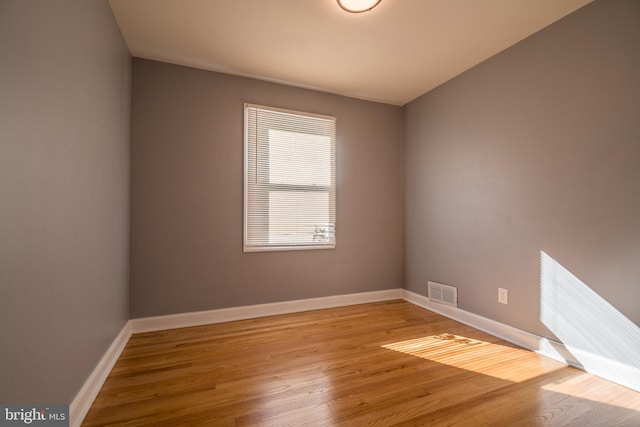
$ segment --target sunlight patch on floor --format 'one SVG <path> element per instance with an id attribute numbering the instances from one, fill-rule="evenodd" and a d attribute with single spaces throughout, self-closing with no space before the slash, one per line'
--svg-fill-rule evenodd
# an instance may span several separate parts
<path id="1" fill-rule="evenodd" d="M 384 348 L 418 357 L 457 368 L 514 382 L 519 382 L 527 380 L 557 369 L 561 369 L 564 365 L 550 360 L 523 349 L 488 342 L 448 333 L 434 335 L 390 344 L 381 346 Z M 517 361 L 516 368 L 505 369 L 505 361 Z"/>

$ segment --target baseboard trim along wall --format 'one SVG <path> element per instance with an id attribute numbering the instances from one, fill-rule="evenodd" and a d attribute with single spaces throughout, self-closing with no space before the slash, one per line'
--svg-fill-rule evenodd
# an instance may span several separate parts
<path id="1" fill-rule="evenodd" d="M 139 333 L 195 326 L 284 314 L 374 302 L 398 299 L 402 299 L 402 288 L 384 290 L 298 300 L 264 304 L 227 308 L 196 312 L 141 318 L 131 320 L 133 333 Z"/>
<path id="2" fill-rule="evenodd" d="M 574 347 L 566 346 L 562 343 L 539 336 L 499 322 L 468 312 L 458 308 L 434 302 L 422 295 L 403 289 L 403 299 L 409 302 L 497 337 L 537 353 L 585 371 L 640 392 L 640 370 L 633 366 L 623 364 L 618 362 Z"/>
<path id="3" fill-rule="evenodd" d="M 517 345 L 558 361 L 568 364 L 629 388 L 640 391 L 640 370 L 633 367 L 573 348 L 568 347 L 563 344 L 454 307 L 436 303 L 424 296 L 407 290 L 397 288 L 377 291 L 324 297 L 195 312 L 133 319 L 128 321 L 109 348 L 74 399 L 70 406 L 70 426 L 75 427 L 81 424 L 101 388 L 132 334 L 218 323 L 284 314 L 352 305 L 401 299 L 436 313 L 470 326 Z"/>
<path id="4" fill-rule="evenodd" d="M 132 334 L 130 321 L 128 321 L 107 350 L 85 382 L 71 403 L 69 410 L 69 425 L 72 427 L 79 427 L 84 419 L 105 381 L 124 349 Z"/>

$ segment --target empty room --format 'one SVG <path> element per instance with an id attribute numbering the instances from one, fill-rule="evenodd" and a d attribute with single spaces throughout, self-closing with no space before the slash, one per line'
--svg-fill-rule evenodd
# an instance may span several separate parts
<path id="1" fill-rule="evenodd" d="M 0 0 L 0 425 L 253 426 L 639 426 L 640 421 L 640 0 Z"/>

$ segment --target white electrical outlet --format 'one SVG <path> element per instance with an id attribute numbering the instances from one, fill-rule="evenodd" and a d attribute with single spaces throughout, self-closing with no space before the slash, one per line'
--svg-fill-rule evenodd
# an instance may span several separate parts
<path id="1" fill-rule="evenodd" d="M 508 290 L 504 288 L 498 288 L 498 302 L 502 304 L 508 304 Z"/>

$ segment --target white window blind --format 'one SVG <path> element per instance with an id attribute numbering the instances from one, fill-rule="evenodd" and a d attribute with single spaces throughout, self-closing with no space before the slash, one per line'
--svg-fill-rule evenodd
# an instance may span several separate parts
<path id="1" fill-rule="evenodd" d="M 328 248 L 335 247 L 336 178 L 335 159 L 335 118 L 249 104 L 245 104 L 245 168 L 244 251 L 253 251 Z"/>

